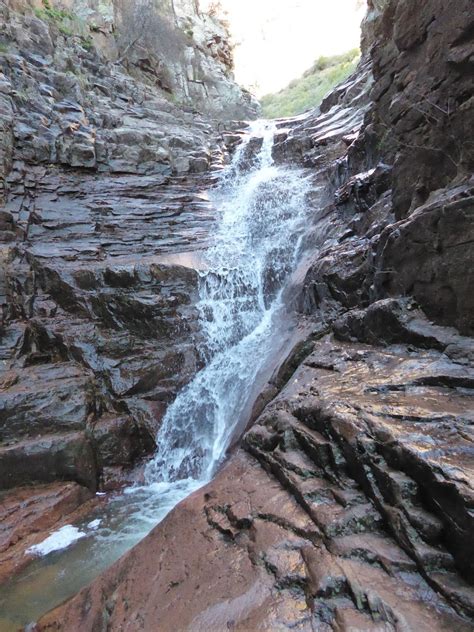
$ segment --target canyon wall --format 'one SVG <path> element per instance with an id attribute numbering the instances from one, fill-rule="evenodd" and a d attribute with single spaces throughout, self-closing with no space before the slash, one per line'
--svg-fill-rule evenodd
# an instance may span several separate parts
<path id="1" fill-rule="evenodd" d="M 221 120 L 254 117 L 259 106 L 232 81 L 232 53 L 225 27 L 214 18 L 200 13 L 196 2 L 124 2 L 16 0 L 0 3 L 0 242 L 0 395 L 0 490 L 32 482 L 74 481 L 92 491 L 121 477 L 119 473 L 153 450 L 156 428 L 167 404 L 201 364 L 195 347 L 199 334 L 194 306 L 198 274 L 180 258 L 180 252 L 202 249 L 212 220 L 208 201 L 199 193 L 213 182 L 210 167 L 220 168 L 227 152 L 217 128 Z"/>
<path id="2" fill-rule="evenodd" d="M 357 73 L 327 97 L 320 110 L 279 124 L 273 152 L 276 161 L 303 164 L 314 174 L 314 230 L 309 242 L 313 260 L 293 302 L 302 320 L 314 329 L 277 371 L 255 406 L 253 424 L 213 482 L 184 501 L 140 544 L 72 600 L 41 620 L 38 630 L 108 629 L 270 630 L 471 630 L 474 612 L 472 529 L 473 485 L 472 418 L 474 385 L 473 344 L 474 194 L 472 160 L 474 26 L 471 3 L 465 0 L 452 5 L 436 0 L 421 3 L 371 0 L 363 34 L 363 58 Z"/>

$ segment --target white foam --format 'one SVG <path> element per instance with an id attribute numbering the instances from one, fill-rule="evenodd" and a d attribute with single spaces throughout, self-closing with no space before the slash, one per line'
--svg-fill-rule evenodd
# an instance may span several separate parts
<path id="1" fill-rule="evenodd" d="M 99 527 L 101 523 L 101 519 L 95 519 L 87 524 L 88 529 L 95 530 Z"/>
<path id="2" fill-rule="evenodd" d="M 231 163 L 224 172 L 220 184 L 208 195 L 221 215 L 211 244 L 205 253 L 206 269 L 199 272 L 199 300 L 196 305 L 203 337 L 198 351 L 205 360 L 205 366 L 181 391 L 166 412 L 156 438 L 157 451 L 144 470 L 147 485 L 170 484 L 172 491 L 178 481 L 194 480 L 196 484 L 203 484 L 210 479 L 224 458 L 236 428 L 241 420 L 256 380 L 265 366 L 278 339 L 278 321 L 283 309 L 282 296 L 285 285 L 300 259 L 304 233 L 312 223 L 308 221 L 309 206 L 305 200 L 310 187 L 307 171 L 275 165 L 272 155 L 276 125 L 265 121 L 257 121 L 252 124 L 250 133 L 237 149 Z M 252 158 L 247 150 L 252 139 L 261 139 L 261 148 Z"/>
<path id="3" fill-rule="evenodd" d="M 39 556 L 44 556 L 52 552 L 67 548 L 73 543 L 86 536 L 84 532 L 72 525 L 66 525 L 54 532 L 44 540 L 26 550 L 26 554 L 31 554 Z"/>

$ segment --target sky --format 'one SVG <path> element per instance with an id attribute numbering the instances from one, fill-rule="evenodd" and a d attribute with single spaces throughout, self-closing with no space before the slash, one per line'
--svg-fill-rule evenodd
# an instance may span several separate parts
<path id="1" fill-rule="evenodd" d="M 220 0 L 229 23 L 235 46 L 234 56 L 236 80 L 258 96 L 277 91 L 302 74 L 321 55 L 331 55 L 345 52 L 359 45 L 360 26 L 365 10 L 365 0 Z M 203 10 L 213 0 L 200 0 Z"/>

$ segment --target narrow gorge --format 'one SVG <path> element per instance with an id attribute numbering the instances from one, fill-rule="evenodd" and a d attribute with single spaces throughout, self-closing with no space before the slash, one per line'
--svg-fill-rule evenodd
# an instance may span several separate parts
<path id="1" fill-rule="evenodd" d="M 259 121 L 259 103 L 234 81 L 229 26 L 194 0 L 0 0 L 0 631 L 266 631 L 295 630 L 318 632 L 472 630 L 474 625 L 474 452 L 472 426 L 474 419 L 474 19 L 471 1 L 369 0 L 361 31 L 361 58 L 356 71 L 312 110 L 292 118 Z"/>

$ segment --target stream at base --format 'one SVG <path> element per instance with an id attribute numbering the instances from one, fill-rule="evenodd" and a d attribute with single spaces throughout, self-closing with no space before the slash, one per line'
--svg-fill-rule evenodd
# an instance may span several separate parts
<path id="1" fill-rule="evenodd" d="M 111 498 L 96 515 L 92 514 L 86 522 L 56 533 L 37 548 L 38 557 L 14 580 L 0 588 L 0 632 L 15 629 L 32 621 L 79 590 L 140 540 L 184 498 L 210 480 L 224 460 L 230 445 L 248 418 L 252 404 L 272 372 L 276 361 L 291 345 L 294 327 L 285 308 L 283 294 L 302 257 L 302 244 L 309 221 L 306 198 L 310 185 L 308 173 L 304 170 L 274 165 L 272 157 L 274 124 L 258 120 L 252 125 L 250 133 L 237 149 L 230 164 L 223 172 L 218 187 L 209 193 L 218 214 L 213 244 L 205 254 L 206 269 L 200 272 L 198 311 L 204 336 L 200 351 L 206 365 L 178 395 L 167 411 L 157 436 L 157 451 L 145 470 L 145 484 L 127 489 Z M 255 154 L 250 151 L 249 142 L 262 139 L 261 147 Z"/>

